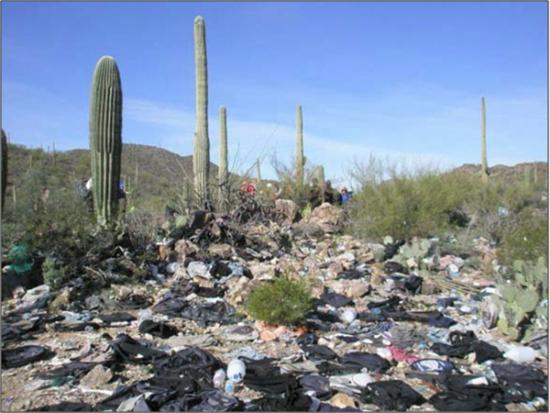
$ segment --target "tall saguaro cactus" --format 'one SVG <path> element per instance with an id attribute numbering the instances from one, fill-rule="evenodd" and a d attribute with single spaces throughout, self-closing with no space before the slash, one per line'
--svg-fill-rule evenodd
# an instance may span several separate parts
<path id="1" fill-rule="evenodd" d="M 208 118 L 207 114 L 208 108 L 207 60 L 205 32 L 205 25 L 204 20 L 201 16 L 197 16 L 194 21 L 195 62 L 196 82 L 196 128 L 194 142 L 193 166 L 195 190 L 200 206 L 205 205 L 209 200 L 208 184 L 209 178 L 209 166 L 210 166 L 209 153 Z"/>
<path id="2" fill-rule="evenodd" d="M 296 138 L 296 150 L 295 169 L 295 173 L 296 183 L 299 190 L 303 187 L 304 181 L 304 169 L 305 161 L 304 157 L 303 138 L 303 124 L 302 107 L 298 105 L 296 115 L 296 127 L 297 131 Z"/>
<path id="3" fill-rule="evenodd" d="M 4 205 L 5 195 L 7 184 L 7 179 L 8 165 L 7 163 L 8 159 L 7 138 L 5 133 L 3 129 L 1 131 L 1 202 L 2 212 L 4 209 Z"/>
<path id="4" fill-rule="evenodd" d="M 317 177 L 319 181 L 320 190 L 322 194 L 323 200 L 324 202 L 325 184 L 325 174 L 324 167 L 323 165 L 319 165 L 318 168 L 318 172 Z"/>
<path id="5" fill-rule="evenodd" d="M 257 182 L 260 183 L 262 178 L 261 177 L 261 165 L 259 157 L 256 162 L 257 176 Z"/>
<path id="6" fill-rule="evenodd" d="M 222 106 L 219 111 L 220 133 L 220 148 L 219 159 L 218 180 L 220 191 L 220 196 L 222 200 L 226 199 L 228 179 L 228 153 L 227 130 L 227 115 L 226 108 Z"/>
<path id="7" fill-rule="evenodd" d="M 109 56 L 103 56 L 96 65 L 93 77 L 91 96 L 90 119 L 90 144 L 93 194 L 94 204 L 98 225 L 105 226 L 109 224 L 117 217 L 118 209 L 118 197 L 121 163 L 122 141 L 121 137 L 122 121 L 122 91 L 119 71 L 115 60 Z"/>
<path id="8" fill-rule="evenodd" d="M 485 99 L 483 96 L 481 99 L 481 175 L 483 183 L 487 183 L 489 174 L 487 159 L 487 153 L 486 130 L 486 114 Z"/>

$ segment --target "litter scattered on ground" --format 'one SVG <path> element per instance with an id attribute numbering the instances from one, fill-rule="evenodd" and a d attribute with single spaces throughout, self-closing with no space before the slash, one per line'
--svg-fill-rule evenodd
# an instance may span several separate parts
<path id="1" fill-rule="evenodd" d="M 176 229 L 157 245 L 150 246 L 147 259 L 119 247 L 91 256 L 85 270 L 56 293 L 44 286 L 16 292 L 2 304 L 2 411 L 28 410 L 115 411 L 245 411 L 501 410 L 524 411 L 547 410 L 548 379 L 547 366 L 548 331 L 542 329 L 523 343 L 514 342 L 496 327 L 501 314 L 497 284 L 458 257 L 447 254 L 439 258 L 432 253 L 437 240 L 419 240 L 409 243 L 368 244 L 338 232 L 342 225 L 341 210 L 324 203 L 305 220 L 298 222 L 298 210 L 291 201 L 279 202 L 271 214 L 241 208 L 235 216 L 197 212 L 185 227 Z M 251 290 L 289 270 L 310 284 L 315 304 L 303 324 L 295 326 L 275 326 L 247 318 L 244 305 Z M 479 240 L 480 255 L 491 251 L 487 242 Z"/>

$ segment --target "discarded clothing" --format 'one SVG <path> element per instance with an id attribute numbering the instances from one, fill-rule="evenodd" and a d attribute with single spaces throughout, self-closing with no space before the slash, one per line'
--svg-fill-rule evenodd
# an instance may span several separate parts
<path id="1" fill-rule="evenodd" d="M 506 411 L 505 405 L 498 401 L 492 399 L 493 395 L 489 392 L 480 391 L 478 394 L 465 394 L 454 392 L 444 392 L 438 393 L 432 396 L 429 401 L 437 410 L 442 411 Z"/>
<path id="2" fill-rule="evenodd" d="M 159 359 L 154 362 L 154 374 L 158 379 L 179 381 L 182 377 L 188 377 L 195 381 L 198 386 L 203 389 L 213 388 L 213 376 L 216 370 L 223 367 L 221 363 L 216 358 L 206 351 L 193 347 L 189 347 L 165 358 Z"/>
<path id="3" fill-rule="evenodd" d="M 473 332 L 469 331 L 465 333 L 457 332 L 450 332 L 449 339 L 452 344 L 450 345 L 443 343 L 436 343 L 432 345 L 431 350 L 440 355 L 445 355 L 451 357 L 457 357 L 462 358 L 475 351 L 477 363 L 482 363 L 488 360 L 500 358 L 502 353 L 499 349 L 492 345 L 483 341 L 479 341 Z"/>
<path id="4" fill-rule="evenodd" d="M 330 396 L 331 394 L 330 382 L 328 378 L 322 376 L 317 374 L 311 374 L 303 376 L 299 380 L 300 384 L 308 395 L 316 397 L 322 399 Z"/>
<path id="5" fill-rule="evenodd" d="M 176 335 L 178 332 L 176 328 L 166 323 L 162 322 L 158 322 L 148 319 L 143 320 L 139 326 L 139 332 L 143 334 L 150 334 L 157 337 L 166 338 Z"/>
<path id="6" fill-rule="evenodd" d="M 361 395 L 361 400 L 367 403 L 373 403 L 380 407 L 383 411 L 405 411 L 413 405 L 418 405 L 422 404 L 427 400 L 407 384 L 398 380 L 390 380 L 388 381 L 381 381 L 368 384 L 366 388 Z"/>
<path id="7" fill-rule="evenodd" d="M 318 337 L 314 334 L 312 333 L 308 333 L 301 336 L 300 336 L 296 339 L 296 343 L 301 346 L 306 345 L 310 345 L 317 344 L 318 340 Z"/>
<path id="8" fill-rule="evenodd" d="M 312 344 L 314 345 L 305 345 L 301 347 L 304 352 L 307 359 L 315 361 L 332 360 L 340 358 L 335 352 L 326 346 Z"/>
<path id="9" fill-rule="evenodd" d="M 340 307 L 348 305 L 354 302 L 349 298 L 341 294 L 340 294 L 333 292 L 324 292 L 320 297 L 321 300 L 325 303 L 332 306 L 333 307 Z"/>
<path id="10" fill-rule="evenodd" d="M 190 409 L 190 411 L 208 412 L 211 411 L 237 411 L 241 409 L 242 402 L 236 398 L 219 390 L 204 391 L 200 395 L 201 401 Z"/>
<path id="11" fill-rule="evenodd" d="M 401 298 L 397 296 L 391 296 L 390 298 L 381 302 L 369 302 L 366 306 L 370 309 L 378 308 L 382 310 L 389 310 L 396 311 L 398 308 L 401 301 Z"/>
<path id="12" fill-rule="evenodd" d="M 163 299 L 152 307 L 151 310 L 156 313 L 163 314 L 174 317 L 178 317 L 180 313 L 187 305 L 186 300 L 182 297 L 178 297 L 173 295 L 172 293 L 168 293 Z"/>
<path id="13" fill-rule="evenodd" d="M 350 352 L 343 356 L 341 361 L 343 366 L 348 369 L 354 370 L 357 372 L 359 372 L 364 368 L 371 372 L 378 372 L 383 373 L 388 370 L 391 366 L 389 362 L 385 359 L 376 354 L 374 354 L 363 352 Z"/>
<path id="14" fill-rule="evenodd" d="M 180 317 L 196 321 L 200 325 L 205 326 L 211 323 L 230 324 L 236 324 L 242 317 L 236 315 L 235 308 L 223 301 L 219 301 L 212 303 L 207 302 L 205 303 L 192 305 L 186 308 L 180 313 Z"/>
<path id="15" fill-rule="evenodd" d="M 45 411 L 57 412 L 62 411 L 70 411 L 68 412 L 78 411 L 89 412 L 94 410 L 93 406 L 85 403 L 75 402 L 63 402 L 56 404 L 52 405 L 42 406 L 38 408 L 29 411 L 34 411 L 38 412 Z"/>
<path id="16" fill-rule="evenodd" d="M 528 366 L 512 362 L 506 363 L 494 363 L 490 366 L 497 378 L 499 383 L 505 391 L 506 400 L 512 402 L 526 401 L 531 400 L 535 397 L 542 397 L 547 401 L 548 391 L 548 379 L 545 374 L 541 371 Z"/>
<path id="17" fill-rule="evenodd" d="M 95 367 L 98 363 L 94 363 L 80 362 L 76 361 L 65 364 L 60 367 L 42 372 L 41 372 L 36 376 L 42 379 L 54 379 L 60 377 L 73 377 L 74 379 L 78 379 L 82 377 Z"/>
<path id="18" fill-rule="evenodd" d="M 401 264 L 397 262 L 393 261 L 386 261 L 384 264 L 384 271 L 388 274 L 400 273 L 404 274 L 408 274 L 408 270 Z"/>
<path id="19" fill-rule="evenodd" d="M 125 334 L 119 334 L 115 339 L 108 344 L 118 356 L 127 362 L 140 363 L 148 363 L 160 358 L 164 358 L 168 355 L 163 352 L 144 345 Z"/>
<path id="20" fill-rule="evenodd" d="M 299 392 L 295 389 L 294 389 L 276 397 L 274 396 L 267 395 L 262 398 L 253 400 L 245 406 L 245 411 L 269 411 L 273 412 L 278 411 L 310 411 L 312 404 L 311 398 Z"/>
<path id="21" fill-rule="evenodd" d="M 136 319 L 135 317 L 127 313 L 115 313 L 111 314 L 102 314 L 98 315 L 98 318 L 102 320 L 104 323 L 109 324 L 123 322 L 130 323 L 131 321 L 135 321 Z"/>
<path id="22" fill-rule="evenodd" d="M 6 349 L 2 350 L 1 359 L 2 368 L 6 369 L 20 367 L 37 361 L 44 360 L 54 357 L 55 353 L 45 347 L 34 345 L 27 345 L 11 349 Z"/>
<path id="23" fill-rule="evenodd" d="M 270 359 L 257 360 L 253 360 L 242 358 L 246 366 L 246 374 L 243 380 L 244 385 L 252 389 L 273 395 L 284 393 L 290 393 L 298 387 L 298 383 L 295 377 L 289 374 L 281 374 L 279 368 L 272 365 Z"/>
<path id="24" fill-rule="evenodd" d="M 410 367 L 414 370 L 419 372 L 438 373 L 450 373 L 455 368 L 452 363 L 444 360 L 434 359 L 424 359 L 413 362 Z"/>

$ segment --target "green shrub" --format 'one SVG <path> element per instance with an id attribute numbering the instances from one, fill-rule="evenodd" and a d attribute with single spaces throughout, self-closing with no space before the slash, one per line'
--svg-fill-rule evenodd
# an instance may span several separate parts
<path id="1" fill-rule="evenodd" d="M 465 195 L 470 190 L 468 181 L 459 176 L 442 174 L 432 168 L 409 170 L 386 166 L 372 157 L 368 164 L 356 166 L 352 174 L 359 187 L 356 191 L 350 205 L 350 210 L 354 232 L 361 237 L 381 240 L 385 235 L 390 235 L 395 239 L 408 240 L 415 236 L 424 237 L 436 235 L 453 226 L 451 216 L 461 210 Z"/>
<path id="2" fill-rule="evenodd" d="M 546 210 L 547 202 L 540 188 L 510 174 L 493 175 L 485 186 L 481 184 L 479 174 L 463 169 L 443 173 L 432 167 L 409 167 L 405 165 L 390 165 L 372 156 L 366 163 L 357 164 L 351 172 L 356 185 L 354 197 L 350 205 L 351 216 L 353 224 L 352 231 L 362 237 L 379 240 L 389 234 L 395 239 L 408 240 L 415 236 L 419 237 L 440 236 L 450 232 L 455 234 L 466 232 L 464 246 L 469 250 L 468 244 L 474 237 L 481 236 L 499 244 L 505 235 L 516 228 L 519 214 L 526 209 Z"/>
<path id="3" fill-rule="evenodd" d="M 283 276 L 271 282 L 261 285 L 252 292 L 247 300 L 246 307 L 248 314 L 254 319 L 264 321 L 270 324 L 279 324 L 288 325 L 297 323 L 304 320 L 305 316 L 312 308 L 312 298 L 309 289 L 304 281 L 296 281 L 291 279 L 287 276 Z"/>
<path id="4" fill-rule="evenodd" d="M 529 261 L 535 261 L 540 257 L 548 258 L 548 222 L 546 214 L 540 214 L 535 210 L 529 208 L 522 211 L 518 214 L 516 224 L 504 235 L 502 243 L 498 250 L 498 257 L 501 262 L 507 265 L 512 265 L 516 260 Z"/>
<path id="5" fill-rule="evenodd" d="M 69 268 L 63 264 L 60 260 L 51 257 L 47 257 L 42 265 L 43 276 L 45 284 L 49 286 L 53 290 L 57 290 L 62 287 L 63 284 L 69 280 Z"/>

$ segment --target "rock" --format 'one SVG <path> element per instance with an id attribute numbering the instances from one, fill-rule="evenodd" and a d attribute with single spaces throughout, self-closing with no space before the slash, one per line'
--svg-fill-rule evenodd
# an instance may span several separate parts
<path id="1" fill-rule="evenodd" d="M 66 288 L 61 291 L 49 305 L 49 309 L 51 312 L 55 312 L 66 309 L 67 307 L 70 303 L 70 289 Z"/>
<path id="2" fill-rule="evenodd" d="M 97 365 L 79 381 L 81 385 L 87 388 L 94 389 L 99 388 L 107 384 L 113 377 L 113 375 L 111 371 L 101 365 Z"/>
<path id="3" fill-rule="evenodd" d="M 308 222 L 319 225 L 326 233 L 333 233 L 337 232 L 341 230 L 343 226 L 343 210 L 339 208 L 328 203 L 324 203 L 313 210 L 309 218 Z"/>
<path id="4" fill-rule="evenodd" d="M 188 257 L 196 255 L 199 251 L 199 247 L 193 243 L 187 240 L 182 239 L 176 242 L 174 249 L 176 253 L 179 262 L 183 262 Z"/>
<path id="5" fill-rule="evenodd" d="M 249 341 L 254 340 L 258 338 L 258 332 L 251 326 L 246 325 L 242 326 L 238 325 L 239 326 L 233 326 L 228 328 L 223 332 L 223 336 L 225 340 L 232 341 L 238 341 L 236 342 L 245 341 Z"/>
<path id="6" fill-rule="evenodd" d="M 171 248 L 167 245 L 159 245 L 159 256 L 161 261 L 171 261 L 175 259 L 177 259 L 177 253 Z"/>
<path id="7" fill-rule="evenodd" d="M 194 278 L 195 277 L 202 277 L 206 279 L 210 279 L 211 277 L 208 267 L 204 262 L 198 261 L 191 261 L 187 267 L 187 273 L 190 277 Z"/>
<path id="8" fill-rule="evenodd" d="M 27 290 L 21 301 L 16 307 L 16 311 L 20 313 L 28 312 L 34 309 L 45 307 L 48 302 L 54 295 L 50 292 L 50 287 L 46 285 L 42 285 L 31 289 Z"/>
<path id="9" fill-rule="evenodd" d="M 294 237 L 300 237 L 317 238 L 322 236 L 326 232 L 319 225 L 311 222 L 299 221 L 301 222 L 296 223 L 292 225 L 292 229 Z"/>
<path id="10" fill-rule="evenodd" d="M 354 280 L 338 280 L 331 284 L 331 288 L 337 293 L 341 294 L 354 299 L 360 298 L 367 294 L 370 290 L 370 285 L 365 280 L 359 279 Z"/>
<path id="11" fill-rule="evenodd" d="M 334 278 L 340 273 L 345 270 L 340 262 L 333 262 L 328 266 L 327 270 L 327 274 L 330 278 Z"/>
<path id="12" fill-rule="evenodd" d="M 328 402 L 332 405 L 341 408 L 354 408 L 356 407 L 356 403 L 354 399 L 350 396 L 346 394 L 342 393 L 336 393 Z"/>
<path id="13" fill-rule="evenodd" d="M 277 199 L 275 202 L 275 208 L 276 212 L 282 216 L 285 224 L 291 224 L 297 221 L 300 215 L 298 207 L 294 201 L 290 200 Z"/>
<path id="14" fill-rule="evenodd" d="M 254 278 L 271 279 L 274 275 L 275 265 L 265 262 L 254 262 L 249 264 L 249 269 L 252 274 Z"/>
<path id="15" fill-rule="evenodd" d="M 441 291 L 440 288 L 437 283 L 436 283 L 429 278 L 425 277 L 424 276 L 421 288 L 421 294 L 426 295 L 430 295 L 437 294 Z"/>
<path id="16" fill-rule="evenodd" d="M 203 288 L 213 288 L 215 284 L 213 280 L 209 279 L 205 279 L 205 278 L 201 276 L 197 276 L 192 279 L 192 281 L 195 283 L 200 287 Z"/>
<path id="17" fill-rule="evenodd" d="M 226 244 L 211 244 L 208 249 L 208 253 L 213 256 L 215 256 L 224 259 L 229 259 L 234 255 L 233 250 L 233 249 L 230 245 Z"/>
<path id="18" fill-rule="evenodd" d="M 228 290 L 225 295 L 225 300 L 230 304 L 234 306 L 238 306 L 243 304 L 255 285 L 256 285 L 260 282 L 257 280 L 252 281 L 245 277 L 241 277 L 237 278 L 230 278 L 226 283 Z"/>
<path id="19" fill-rule="evenodd" d="M 117 298 L 121 300 L 123 300 L 129 297 L 132 293 L 132 289 L 129 287 L 125 285 L 122 285 L 118 286 L 113 286 L 114 291 L 115 290 Z"/>
<path id="20" fill-rule="evenodd" d="M 189 335 L 173 336 L 167 339 L 166 342 L 167 345 L 174 348 L 185 347 L 193 347 L 193 346 L 202 348 L 214 345 L 218 342 L 212 335 L 208 334 L 204 334 L 202 335 Z"/>
<path id="21" fill-rule="evenodd" d="M 264 322 L 260 321 L 255 321 L 255 327 L 259 330 L 260 339 L 267 341 L 272 341 L 278 339 L 280 336 L 289 334 L 291 331 L 288 327 L 280 325 L 270 325 Z"/>

